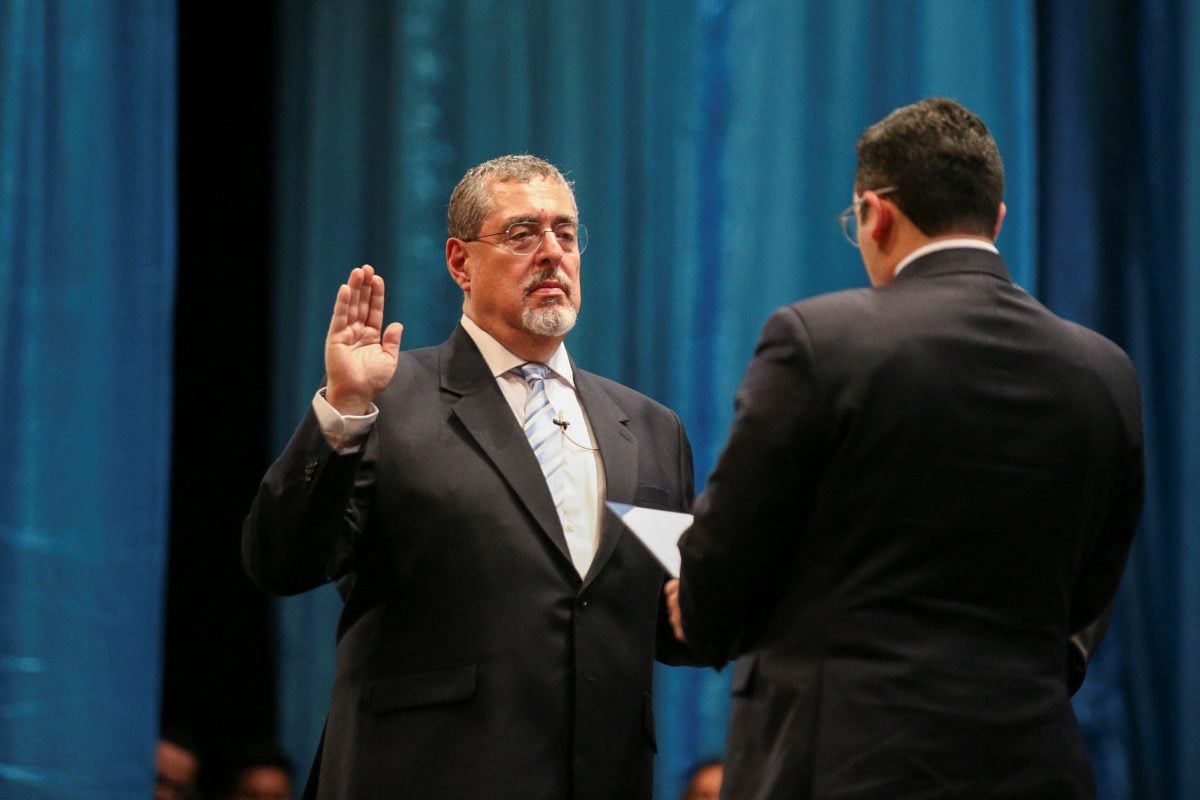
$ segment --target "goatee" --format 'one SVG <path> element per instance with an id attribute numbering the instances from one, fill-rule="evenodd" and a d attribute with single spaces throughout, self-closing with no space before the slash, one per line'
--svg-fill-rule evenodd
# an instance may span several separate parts
<path id="1" fill-rule="evenodd" d="M 526 307 L 523 313 L 523 327 L 534 334 L 551 337 L 562 337 L 572 329 L 577 319 L 577 310 L 568 302 L 573 290 L 573 282 L 562 270 L 552 269 L 538 273 L 528 284 L 525 291 L 526 299 L 543 282 L 553 280 L 560 284 L 566 296 L 562 298 L 555 298 L 535 307 Z"/>
<path id="2" fill-rule="evenodd" d="M 551 337 L 558 337 L 565 336 L 573 327 L 577 319 L 577 310 L 566 303 L 555 302 L 533 308 L 526 308 L 523 313 L 523 324 L 526 330 L 539 335 Z"/>

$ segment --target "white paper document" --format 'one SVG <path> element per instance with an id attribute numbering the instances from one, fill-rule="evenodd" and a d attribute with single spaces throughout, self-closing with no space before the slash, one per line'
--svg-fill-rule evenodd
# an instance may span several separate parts
<path id="1" fill-rule="evenodd" d="M 666 511 L 612 502 L 605 503 L 624 523 L 630 530 L 650 551 L 672 577 L 679 577 L 681 558 L 678 548 L 678 540 L 682 534 L 692 523 L 693 515 L 685 513 Z"/>

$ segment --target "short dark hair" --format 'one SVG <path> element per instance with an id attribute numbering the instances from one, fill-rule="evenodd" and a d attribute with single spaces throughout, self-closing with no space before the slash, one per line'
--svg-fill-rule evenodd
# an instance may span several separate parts
<path id="1" fill-rule="evenodd" d="M 996 143 L 980 117 L 951 99 L 930 98 L 896 110 L 864 131 L 857 143 L 856 192 L 895 186 L 888 196 L 927 237 L 959 232 L 992 237 L 1004 191 L 1003 165 Z"/>
<path id="2" fill-rule="evenodd" d="M 533 155 L 522 154 L 503 156 L 489 160 L 468 170 L 452 192 L 447 211 L 448 232 L 450 236 L 466 240 L 476 237 L 484 220 L 491 211 L 490 187 L 493 182 L 516 181 L 526 183 L 539 179 L 561 181 L 573 194 L 572 185 L 558 168 L 549 162 Z"/>

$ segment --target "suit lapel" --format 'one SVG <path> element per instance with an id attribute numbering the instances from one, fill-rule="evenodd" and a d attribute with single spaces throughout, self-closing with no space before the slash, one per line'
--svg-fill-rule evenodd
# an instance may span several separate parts
<path id="1" fill-rule="evenodd" d="M 571 560 L 564 533 L 543 474 L 522 431 L 480 353 L 464 330 L 459 325 L 449 340 L 441 346 L 440 359 L 441 389 L 459 397 L 453 408 L 453 413 L 461 422 L 465 431 L 477 444 L 531 515 L 541 530 L 553 543 L 570 565 Z"/>
<path id="2" fill-rule="evenodd" d="M 638 449 L 637 440 L 627 426 L 628 416 L 614 402 L 595 377 L 573 366 L 576 388 L 601 456 L 605 479 L 605 500 L 624 503 L 633 503 L 637 485 Z M 596 554 L 584 582 L 585 586 L 593 580 L 610 557 L 624 531 L 624 524 L 604 506 L 601 510 L 599 541 Z"/>

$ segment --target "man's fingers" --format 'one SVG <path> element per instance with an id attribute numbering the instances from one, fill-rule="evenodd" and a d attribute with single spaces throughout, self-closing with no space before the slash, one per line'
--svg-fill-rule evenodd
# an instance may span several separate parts
<path id="1" fill-rule="evenodd" d="M 364 317 L 367 327 L 377 330 L 383 330 L 383 317 L 385 290 L 384 280 L 381 276 L 375 275 L 370 284 L 370 292 L 367 298 L 367 306 Z"/>
<path id="2" fill-rule="evenodd" d="M 331 319 L 329 331 L 330 336 L 345 329 L 349 323 L 348 316 L 352 291 L 347 284 L 342 284 L 339 288 L 335 301 L 333 312 Z"/>
<path id="3" fill-rule="evenodd" d="M 355 268 L 350 274 L 348 281 L 350 292 L 347 310 L 347 325 L 353 325 L 361 321 L 363 316 L 360 311 L 365 282 L 367 277 L 365 268 Z"/>
<path id="4" fill-rule="evenodd" d="M 686 643 L 686 637 L 682 627 L 681 621 L 679 620 L 678 615 L 674 615 L 671 620 L 671 623 L 674 635 L 677 640 L 682 643 Z"/>
<path id="5" fill-rule="evenodd" d="M 384 332 L 381 344 L 383 350 L 394 358 L 398 358 L 403 329 L 402 323 L 397 322 L 392 322 Z"/>
<path id="6" fill-rule="evenodd" d="M 372 303 L 372 297 L 376 289 L 376 281 L 383 280 L 375 275 L 372 268 L 366 264 L 363 268 L 363 282 L 362 287 L 357 297 L 357 307 L 354 322 L 368 324 Z"/>
<path id="7" fill-rule="evenodd" d="M 669 620 L 676 638 L 681 642 L 686 642 L 682 624 L 678 595 L 680 583 L 678 579 L 671 579 L 664 585 L 664 594 L 668 611 Z"/>
<path id="8" fill-rule="evenodd" d="M 379 327 L 382 321 L 382 278 L 374 274 L 374 270 L 369 264 L 351 270 L 346 283 L 340 285 L 330 326 L 330 334 L 341 332 L 355 325 L 367 322 L 373 308 L 373 296 L 377 280 L 379 291 L 379 310 L 380 318 L 375 327 Z"/>

